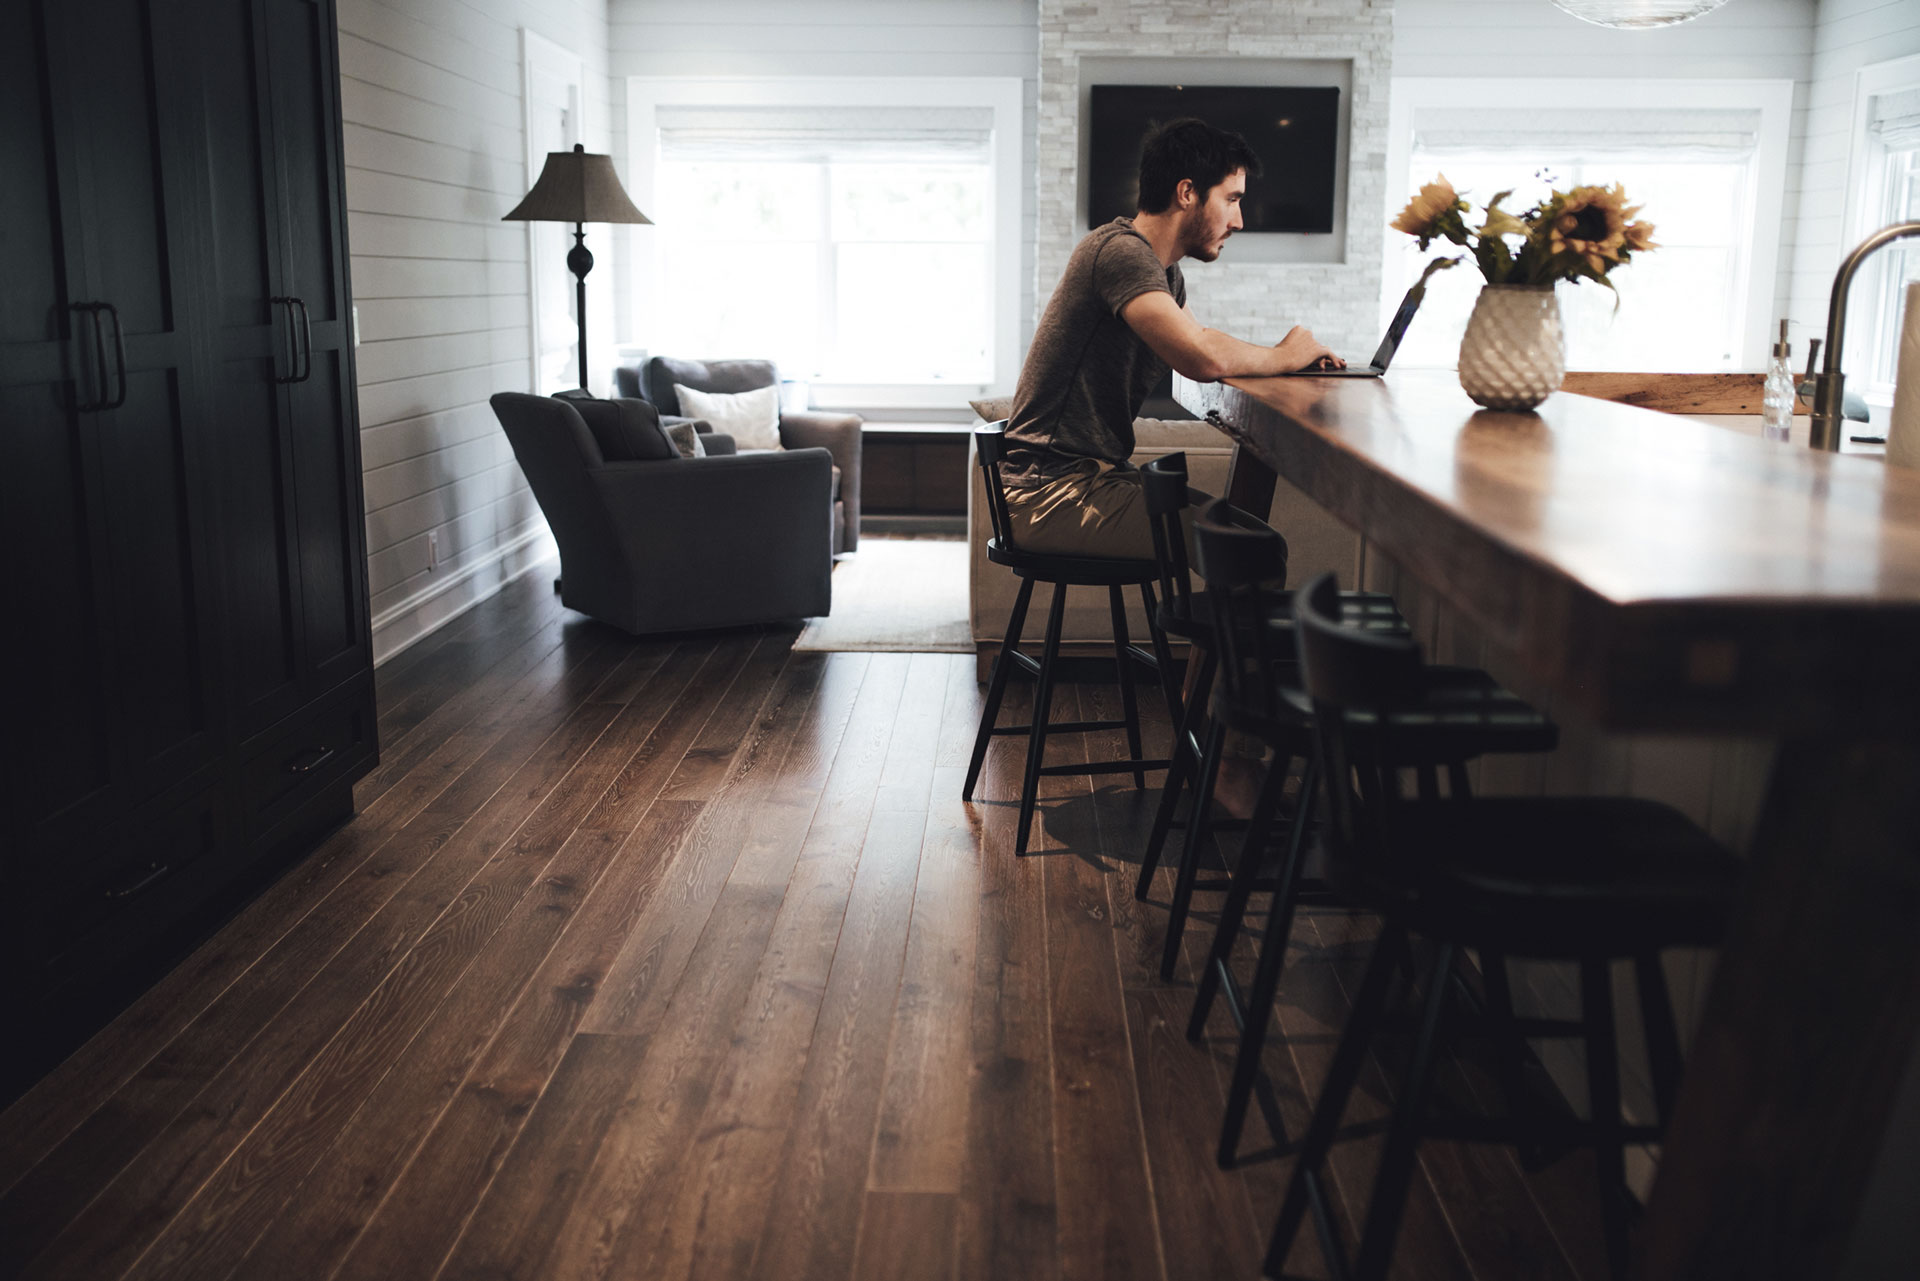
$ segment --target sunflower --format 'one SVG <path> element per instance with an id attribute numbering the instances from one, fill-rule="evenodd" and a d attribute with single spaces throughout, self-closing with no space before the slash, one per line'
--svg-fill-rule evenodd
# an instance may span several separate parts
<path id="1" fill-rule="evenodd" d="M 1452 184 L 1438 173 L 1434 181 L 1423 185 L 1418 193 L 1390 225 L 1394 229 L 1419 238 L 1423 249 L 1427 241 L 1460 227 L 1458 214 L 1467 208 L 1466 202 L 1461 200 Z"/>
<path id="2" fill-rule="evenodd" d="M 1651 239 L 1656 229 L 1652 223 L 1641 221 L 1628 223 L 1623 230 L 1625 250 L 1635 252 L 1655 249 L 1661 247 Z"/>
<path id="3" fill-rule="evenodd" d="M 1626 229 L 1629 219 L 1639 212 L 1639 206 L 1626 206 L 1624 189 L 1617 184 L 1611 188 L 1596 186 L 1576 187 L 1554 201 L 1557 208 L 1550 209 L 1549 248 L 1553 254 L 1570 253 L 1581 258 L 1596 274 L 1604 274 L 1611 264 L 1619 261 L 1619 251 L 1627 245 Z"/>

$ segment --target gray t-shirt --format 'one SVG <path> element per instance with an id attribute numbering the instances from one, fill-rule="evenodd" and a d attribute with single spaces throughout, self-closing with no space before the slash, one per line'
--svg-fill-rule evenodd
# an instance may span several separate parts
<path id="1" fill-rule="evenodd" d="M 1119 316 L 1122 306 L 1150 290 L 1170 292 L 1178 305 L 1185 306 L 1184 280 L 1178 265 L 1163 268 L 1152 248 L 1128 218 L 1119 218 L 1087 235 L 1076 247 L 1039 323 L 1019 379 L 1006 435 L 1009 446 L 1002 479 L 1010 487 L 1029 486 L 1076 472 L 1096 475 L 1102 465 L 1125 467 L 1134 447 L 1133 422 L 1143 401 L 1168 368 Z"/>

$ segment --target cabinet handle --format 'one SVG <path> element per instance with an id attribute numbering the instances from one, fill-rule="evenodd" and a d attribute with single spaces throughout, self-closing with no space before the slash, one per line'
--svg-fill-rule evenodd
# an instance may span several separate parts
<path id="1" fill-rule="evenodd" d="M 312 371 L 312 342 L 310 316 L 304 300 L 297 296 L 293 296 L 289 300 L 293 307 L 297 307 L 300 318 L 300 345 L 301 359 L 298 372 L 292 379 L 296 382 L 304 382 L 310 378 Z"/>
<path id="2" fill-rule="evenodd" d="M 298 362 L 292 305 L 292 299 L 286 296 L 274 296 L 269 299 L 271 304 L 285 309 L 286 326 L 282 343 L 286 374 L 275 374 L 272 380 L 275 384 L 283 385 L 297 381 L 296 373 Z"/>
<path id="3" fill-rule="evenodd" d="M 116 307 L 110 303 L 102 303 L 97 306 L 105 310 L 111 322 L 114 340 L 117 391 L 105 408 L 116 409 L 124 405 L 127 394 L 127 379 L 124 332 Z"/>
<path id="4" fill-rule="evenodd" d="M 300 775 L 309 774 L 317 770 L 337 753 L 332 746 L 322 748 L 311 748 L 299 758 L 289 761 L 286 767 L 289 773 Z"/>
<path id="5" fill-rule="evenodd" d="M 96 398 L 80 399 L 82 376 L 75 377 L 76 411 L 83 413 L 97 412 L 107 407 L 105 360 L 105 349 L 99 321 L 98 304 L 81 302 L 70 304 L 70 310 L 88 316 L 93 336 L 93 370 L 97 371 L 100 384 L 100 395 Z M 75 341 L 79 341 L 79 331 L 77 325 L 74 332 Z"/>
<path id="6" fill-rule="evenodd" d="M 158 863 L 150 865 L 148 870 L 130 884 L 108 889 L 105 895 L 108 899 L 121 900 L 133 897 L 148 888 L 168 874 L 171 869 L 171 864 Z"/>

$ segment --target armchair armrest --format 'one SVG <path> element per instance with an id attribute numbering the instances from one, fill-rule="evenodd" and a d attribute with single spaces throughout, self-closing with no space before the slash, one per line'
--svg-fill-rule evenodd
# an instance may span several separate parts
<path id="1" fill-rule="evenodd" d="M 780 415 L 780 432 L 783 444 L 789 451 L 814 447 L 826 449 L 841 472 L 840 499 L 846 513 L 843 550 L 852 551 L 857 544 L 861 509 L 862 418 L 858 415 L 826 412 L 793 412 Z"/>

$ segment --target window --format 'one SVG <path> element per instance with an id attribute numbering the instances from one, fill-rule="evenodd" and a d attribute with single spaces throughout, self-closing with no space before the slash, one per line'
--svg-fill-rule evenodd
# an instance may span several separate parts
<path id="1" fill-rule="evenodd" d="M 1878 228 L 1897 222 L 1920 220 L 1920 56 L 1862 68 L 1857 82 L 1854 141 L 1851 154 L 1848 232 L 1843 252 Z M 1886 407 L 1892 400 L 1908 284 L 1920 279 L 1920 249 L 1914 240 L 1901 240 L 1881 248 L 1864 265 L 1851 291 L 1845 359 L 1850 390 L 1857 388 L 1872 402 Z"/>
<path id="2" fill-rule="evenodd" d="M 660 244 L 665 292 L 677 301 L 675 322 L 690 352 L 752 351 L 768 353 L 786 373 L 818 381 L 864 384 L 950 382 L 981 385 L 992 381 L 992 274 L 991 169 L 985 162 L 943 163 L 905 159 L 859 163 L 686 161 L 669 157 L 661 163 Z"/>
<path id="3" fill-rule="evenodd" d="M 1657 249 L 1608 277 L 1615 292 L 1590 281 L 1558 288 L 1570 365 L 1574 369 L 1697 372 L 1763 368 L 1778 249 L 1779 209 L 1759 194 L 1780 189 L 1790 86 L 1613 81 L 1598 89 L 1560 83 L 1419 80 L 1396 82 L 1392 212 L 1421 184 L 1440 171 L 1476 206 L 1509 187 L 1515 192 L 1502 207 L 1519 213 L 1556 187 L 1619 182 L 1656 228 Z M 1482 279 L 1470 260 L 1436 276 L 1398 359 L 1410 366 L 1452 367 Z M 1393 305 L 1429 258 L 1449 248 L 1441 243 L 1423 255 L 1409 238 L 1390 232 L 1382 291 Z M 1534 102 L 1614 103 L 1570 113 L 1515 110 Z"/>
<path id="4" fill-rule="evenodd" d="M 873 406 L 946 405 L 1008 386 L 1017 372 L 1019 81 L 686 81 L 638 79 L 629 82 L 636 185 L 651 188 L 652 250 L 636 268 L 636 302 L 652 350 L 697 355 L 766 355 L 788 376 L 812 381 L 818 399 Z"/>

